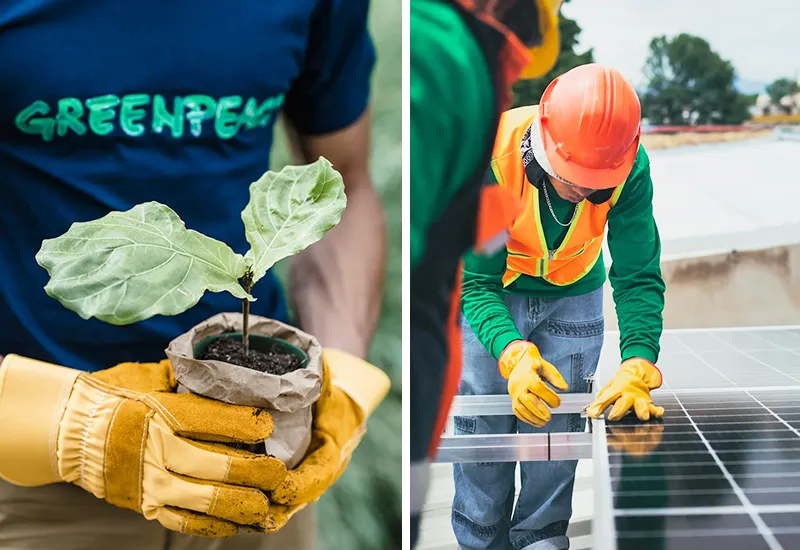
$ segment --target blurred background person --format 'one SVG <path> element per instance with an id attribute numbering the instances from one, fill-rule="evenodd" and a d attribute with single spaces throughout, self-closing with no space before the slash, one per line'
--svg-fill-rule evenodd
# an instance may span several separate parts
<path id="1" fill-rule="evenodd" d="M 459 268 L 462 255 L 470 249 L 489 254 L 503 245 L 503 237 L 517 207 L 516 197 L 494 184 L 485 185 L 485 174 L 500 113 L 510 105 L 512 84 L 519 78 L 536 78 L 551 68 L 557 57 L 559 45 L 557 20 L 560 0 L 523 0 L 446 2 L 435 0 L 411 0 L 411 175 L 411 425 L 411 513 L 412 545 L 416 544 L 420 515 L 427 491 L 430 461 L 434 456 L 461 372 L 461 342 L 458 321 L 461 294 Z"/>

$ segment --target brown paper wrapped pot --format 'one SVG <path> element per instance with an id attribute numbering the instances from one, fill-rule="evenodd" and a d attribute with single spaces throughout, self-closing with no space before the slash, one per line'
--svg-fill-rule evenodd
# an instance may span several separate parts
<path id="1" fill-rule="evenodd" d="M 275 430 L 272 437 L 264 443 L 266 452 L 284 461 L 289 469 L 296 466 L 305 453 L 310 442 L 312 405 L 320 396 L 322 373 L 322 347 L 314 337 L 296 328 L 272 319 L 250 315 L 250 344 L 257 350 L 259 337 L 280 340 L 304 353 L 308 358 L 305 366 L 284 375 L 276 375 L 257 371 L 222 361 L 195 359 L 197 352 L 213 338 L 242 332 L 243 318 L 240 313 L 223 313 L 212 317 L 194 327 L 171 342 L 165 352 L 172 364 L 178 383 L 193 393 L 228 403 L 252 406 L 268 409 L 275 420 Z"/>

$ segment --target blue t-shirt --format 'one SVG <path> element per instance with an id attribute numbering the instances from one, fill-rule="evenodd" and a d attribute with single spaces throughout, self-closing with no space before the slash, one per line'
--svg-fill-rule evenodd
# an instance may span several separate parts
<path id="1" fill-rule="evenodd" d="M 176 317 L 158 317 L 119 328 L 94 319 L 83 320 L 43 292 L 49 276 L 34 260 L 43 240 L 63 234 L 73 222 L 92 220 L 152 199 L 172 207 L 190 228 L 226 243 L 242 255 L 249 249 L 240 215 L 249 199 L 248 186 L 267 170 L 277 114 L 282 110 L 303 135 L 322 135 L 353 124 L 366 109 L 375 54 L 367 29 L 368 0 L 246 0 L 239 2 L 204 0 L 153 0 L 102 2 L 98 0 L 27 0 L 0 4 L 0 354 L 14 353 L 87 371 L 102 369 L 123 361 L 160 361 L 170 340 L 208 317 L 224 311 L 239 311 L 242 303 L 227 293 L 207 293 L 197 306 Z M 255 285 L 252 313 L 286 321 L 287 307 L 277 280 L 270 274 Z"/>

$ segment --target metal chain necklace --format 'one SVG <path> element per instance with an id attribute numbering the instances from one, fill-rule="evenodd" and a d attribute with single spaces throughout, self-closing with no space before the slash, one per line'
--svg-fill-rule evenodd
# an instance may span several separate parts
<path id="1" fill-rule="evenodd" d="M 553 218 L 557 223 L 563 227 L 569 227 L 574 220 L 577 213 L 578 204 L 575 205 L 572 215 L 570 219 L 567 223 L 563 223 L 557 218 L 552 206 L 547 189 L 547 182 L 542 180 L 542 187 L 548 208 Z"/>

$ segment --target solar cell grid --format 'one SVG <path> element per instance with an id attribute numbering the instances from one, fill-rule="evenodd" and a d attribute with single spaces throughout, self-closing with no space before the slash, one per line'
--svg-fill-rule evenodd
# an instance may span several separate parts
<path id="1" fill-rule="evenodd" d="M 652 393 L 655 401 L 666 409 L 662 422 L 641 423 L 627 418 L 621 422 L 605 424 L 609 471 L 617 549 L 648 548 L 692 550 L 800 548 L 800 330 L 774 330 L 673 332 L 665 334 L 659 365 L 666 378 L 663 388 Z"/>

